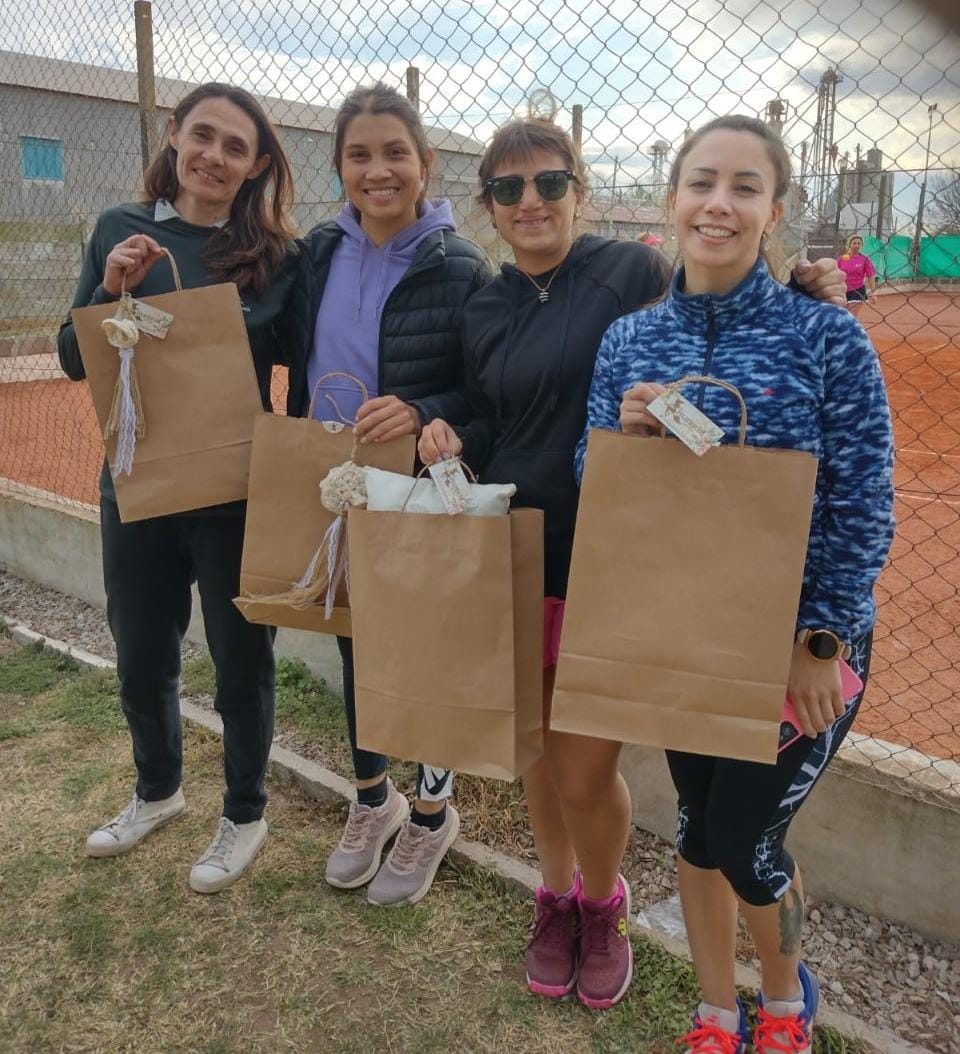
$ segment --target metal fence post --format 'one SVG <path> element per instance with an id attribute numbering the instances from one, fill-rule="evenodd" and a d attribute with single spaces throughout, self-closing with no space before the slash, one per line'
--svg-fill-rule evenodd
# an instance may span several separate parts
<path id="1" fill-rule="evenodd" d="M 419 94 L 420 82 L 420 72 L 418 68 L 410 65 L 406 70 L 406 96 L 419 114 L 420 108 L 420 98 Z"/>
<path id="2" fill-rule="evenodd" d="M 134 7 L 137 61 L 138 87 L 138 104 L 140 120 L 142 165 L 145 172 L 156 152 L 157 144 L 156 111 L 152 22 L 152 6 L 149 0 L 135 0 Z"/>
<path id="3" fill-rule="evenodd" d="M 579 104 L 575 104 L 572 108 L 572 137 L 578 156 L 582 156 L 583 105 Z"/>

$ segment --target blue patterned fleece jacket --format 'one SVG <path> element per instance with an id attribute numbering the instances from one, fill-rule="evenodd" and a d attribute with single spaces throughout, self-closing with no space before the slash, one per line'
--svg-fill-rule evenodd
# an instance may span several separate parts
<path id="1" fill-rule="evenodd" d="M 600 346 L 588 402 L 587 426 L 575 455 L 576 478 L 581 479 L 588 431 L 592 428 L 618 429 L 622 394 L 638 382 L 669 383 L 687 374 L 710 375 L 739 387 L 750 415 L 747 442 L 758 446 L 808 451 L 820 459 L 797 628 L 831 628 L 843 641 L 852 642 L 871 630 L 877 612 L 872 590 L 886 558 L 894 532 L 892 476 L 893 446 L 889 409 L 877 356 L 863 328 L 847 310 L 795 295 L 769 277 L 765 262 L 760 258 L 750 273 L 731 293 L 723 296 L 682 294 L 683 270 L 674 275 L 668 297 L 653 308 L 617 319 L 607 330 Z M 697 385 L 683 393 L 725 431 L 723 443 L 736 442 L 739 408 L 730 394 L 714 386 Z"/>

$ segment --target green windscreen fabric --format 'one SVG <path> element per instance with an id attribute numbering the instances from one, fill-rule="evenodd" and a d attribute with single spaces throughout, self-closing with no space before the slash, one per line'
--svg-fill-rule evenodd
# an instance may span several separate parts
<path id="1" fill-rule="evenodd" d="M 911 251 L 912 241 L 908 236 L 895 235 L 890 237 L 887 243 L 885 276 L 889 280 L 914 277 L 914 269 L 911 257 Z"/>
<path id="2" fill-rule="evenodd" d="M 871 260 L 876 272 L 876 277 L 878 282 L 883 280 L 886 274 L 886 263 L 885 242 L 878 238 L 872 236 L 868 236 L 864 239 L 863 252 Z"/>
<path id="3" fill-rule="evenodd" d="M 922 238 L 920 243 L 919 262 L 920 275 L 933 278 L 960 278 L 960 236 L 941 235 L 933 238 Z"/>

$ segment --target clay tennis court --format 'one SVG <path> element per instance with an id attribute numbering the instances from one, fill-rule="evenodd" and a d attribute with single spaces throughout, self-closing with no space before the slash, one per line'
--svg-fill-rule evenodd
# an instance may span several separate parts
<path id="1" fill-rule="evenodd" d="M 871 685 L 857 725 L 859 731 L 939 757 L 960 759 L 960 293 L 913 292 L 879 294 L 861 308 L 859 318 L 869 332 L 882 360 L 895 422 L 897 449 L 896 479 L 898 531 L 890 561 L 878 586 L 882 614 L 876 631 Z M 0 476 L 83 503 L 95 503 L 102 448 L 86 386 L 60 379 L 54 358 L 33 364 L 31 380 L 17 380 L 16 360 L 5 360 L 6 383 L 0 383 Z M 279 372 L 274 385 L 274 404 L 283 407 L 284 378 Z"/>

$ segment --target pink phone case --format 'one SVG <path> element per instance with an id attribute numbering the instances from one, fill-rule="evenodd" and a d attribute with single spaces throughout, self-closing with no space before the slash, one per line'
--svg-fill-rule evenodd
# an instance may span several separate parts
<path id="1" fill-rule="evenodd" d="M 789 691 L 785 697 L 781 718 L 778 753 L 784 750 L 803 735 L 799 723 Z M 863 689 L 863 682 L 844 660 L 840 660 L 841 685 L 844 702 L 849 705 Z"/>

